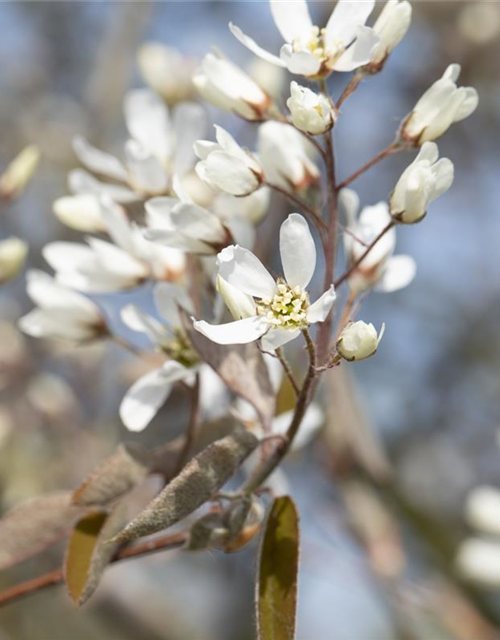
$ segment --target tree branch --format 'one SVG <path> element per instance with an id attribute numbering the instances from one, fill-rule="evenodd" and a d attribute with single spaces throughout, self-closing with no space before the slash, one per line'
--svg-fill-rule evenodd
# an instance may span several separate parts
<path id="1" fill-rule="evenodd" d="M 401 151 L 407 147 L 399 141 L 395 141 L 390 145 L 377 154 L 377 155 L 364 165 L 335 187 L 337 191 L 338 191 L 351 183 L 370 169 L 384 159 L 395 153 Z"/>
<path id="2" fill-rule="evenodd" d="M 64 573 L 62 568 L 47 573 L 41 576 L 26 581 L 0 592 L 0 607 L 7 605 L 28 596 L 36 593 L 49 587 L 61 584 L 64 580 Z M 111 562 L 113 563 L 128 559 L 134 558 L 153 553 L 181 547 L 187 539 L 187 533 L 183 531 L 154 539 L 147 540 L 132 546 L 125 547 L 119 550 Z"/>

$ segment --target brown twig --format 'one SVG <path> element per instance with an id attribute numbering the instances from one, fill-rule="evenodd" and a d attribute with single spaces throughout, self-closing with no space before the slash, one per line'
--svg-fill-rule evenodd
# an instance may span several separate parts
<path id="1" fill-rule="evenodd" d="M 282 366 L 286 375 L 290 382 L 294 392 L 297 397 L 300 392 L 298 385 L 293 375 L 293 373 L 288 363 L 284 357 L 283 353 L 281 348 L 277 348 L 275 351 L 277 359 L 278 359 Z"/>
<path id="2" fill-rule="evenodd" d="M 337 279 L 334 284 L 336 288 L 337 287 L 349 278 L 349 277 L 357 268 L 383 236 L 391 229 L 395 226 L 396 222 L 391 220 L 369 245 L 363 253 L 344 273 L 344 274 Z"/>
<path id="3" fill-rule="evenodd" d="M 345 88 L 343 92 L 340 97 L 336 103 L 336 109 L 339 110 L 346 99 L 352 95 L 356 90 L 363 79 L 363 75 L 357 73 L 352 76 L 348 84 Z"/>
<path id="4" fill-rule="evenodd" d="M 284 196 L 291 202 L 296 205 L 311 218 L 312 222 L 316 225 L 319 231 L 324 233 L 327 229 L 327 227 L 325 223 L 313 209 L 292 193 L 283 188 L 278 185 L 267 182 L 265 184 L 270 188 Z"/>
<path id="5" fill-rule="evenodd" d="M 337 240 L 338 207 L 336 185 L 334 148 L 331 133 L 327 131 L 324 135 L 326 154 L 325 160 L 326 168 L 328 190 L 328 227 L 326 241 L 324 246 L 325 258 L 324 291 L 328 290 L 332 283 L 334 276 L 335 260 Z M 330 337 L 333 318 L 333 314 L 331 312 L 328 317 L 320 326 L 318 330 L 317 343 L 317 353 L 321 364 L 325 363 L 327 356 L 327 349 Z M 326 96 L 326 90 L 323 83 L 323 89 Z"/>
<path id="6" fill-rule="evenodd" d="M 4 606 L 36 593 L 49 587 L 61 584 L 64 580 L 64 573 L 62 568 L 47 573 L 41 576 L 26 581 L 0 592 L 0 607 Z M 135 545 L 123 548 L 119 550 L 111 562 L 113 563 L 157 552 L 181 547 L 185 542 L 187 537 L 187 533 L 183 531 L 154 539 L 144 541 Z"/>
<path id="7" fill-rule="evenodd" d="M 336 186 L 336 190 L 338 191 L 351 183 L 385 158 L 406 148 L 400 141 L 395 141 L 390 145 L 377 154 L 377 155 L 343 181 Z"/>

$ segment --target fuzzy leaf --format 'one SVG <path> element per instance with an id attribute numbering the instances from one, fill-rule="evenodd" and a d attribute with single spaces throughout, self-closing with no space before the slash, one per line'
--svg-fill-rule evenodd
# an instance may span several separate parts
<path id="1" fill-rule="evenodd" d="M 191 320 L 183 313 L 183 323 L 193 347 L 201 359 L 212 367 L 219 375 L 228 387 L 237 395 L 249 402 L 255 409 L 265 425 L 270 425 L 275 412 L 275 399 L 267 368 L 262 355 L 255 344 L 225 346 L 214 343 L 198 332 L 193 329 Z"/>
<path id="2" fill-rule="evenodd" d="M 82 509 L 71 504 L 71 492 L 58 492 L 30 500 L 18 506 L 4 516 L 0 521 L 0 569 L 19 563 L 38 553 L 61 539 L 68 533 L 76 519 L 83 513 Z"/>
<path id="3" fill-rule="evenodd" d="M 75 505 L 86 506 L 104 506 L 126 493 L 136 486 L 148 474 L 148 468 L 142 453 L 124 445 L 120 445 L 117 450 L 112 456 L 105 460 L 87 477 L 73 493 L 72 500 Z"/>
<path id="4" fill-rule="evenodd" d="M 113 541 L 128 542 L 167 528 L 183 519 L 207 501 L 228 481 L 248 455 L 256 448 L 258 441 L 254 435 L 243 429 L 238 429 L 231 434 L 213 443 L 189 462 L 178 475 L 156 497 Z"/>
<path id="5" fill-rule="evenodd" d="M 86 516 L 77 523 L 69 539 L 64 567 L 66 584 L 70 595 L 73 601 L 77 606 L 81 606 L 89 599 L 96 589 L 107 566 L 116 552 L 118 545 L 114 544 L 106 544 L 107 540 L 118 532 L 123 526 L 126 521 L 126 511 L 124 505 L 118 504 L 110 514 L 106 512 L 94 512 Z"/>
<path id="6" fill-rule="evenodd" d="M 299 521 L 296 507 L 291 497 L 285 496 L 274 500 L 266 520 L 259 554 L 256 593 L 256 607 L 258 636 L 258 640 L 291 640 L 295 638 L 299 549 Z"/>

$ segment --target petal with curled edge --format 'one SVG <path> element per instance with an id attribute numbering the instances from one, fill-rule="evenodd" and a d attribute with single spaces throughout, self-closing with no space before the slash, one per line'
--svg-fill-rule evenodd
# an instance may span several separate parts
<path id="1" fill-rule="evenodd" d="M 268 329 L 268 325 L 263 318 L 255 316 L 219 325 L 213 325 L 206 322 L 193 320 L 193 325 L 195 329 L 213 342 L 224 345 L 239 344 L 246 344 L 254 341 L 260 338 Z"/>

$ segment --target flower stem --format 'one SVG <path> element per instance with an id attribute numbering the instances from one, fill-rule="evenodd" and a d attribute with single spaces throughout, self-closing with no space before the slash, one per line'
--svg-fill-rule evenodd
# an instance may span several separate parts
<path id="1" fill-rule="evenodd" d="M 257 468 L 255 472 L 242 487 L 243 491 L 248 494 L 252 493 L 259 488 L 278 466 L 288 452 L 299 429 L 310 401 L 313 384 L 318 374 L 316 367 L 316 349 L 313 341 L 307 329 L 301 331 L 305 339 L 309 358 L 309 367 L 298 396 L 292 420 L 286 434 L 285 438 L 279 442 L 271 455 Z"/>
<path id="2" fill-rule="evenodd" d="M 288 363 L 284 357 L 283 352 L 281 348 L 277 348 L 275 351 L 277 358 L 281 364 L 286 375 L 290 382 L 294 392 L 297 397 L 300 392 L 299 388 L 295 379 L 292 371 Z"/>
<path id="3" fill-rule="evenodd" d="M 339 184 L 336 187 L 337 192 L 351 183 L 385 158 L 406 148 L 406 146 L 399 141 L 395 141 L 390 145 L 377 154 L 377 155 L 364 165 Z"/>
<path id="4" fill-rule="evenodd" d="M 309 216 L 320 232 L 324 232 L 328 229 L 326 225 L 316 212 L 299 198 L 290 192 L 276 184 L 265 182 L 268 187 L 281 194 L 291 202 L 296 205 L 305 213 Z"/>
<path id="5" fill-rule="evenodd" d="M 396 222 L 392 219 L 377 236 L 368 246 L 361 256 L 345 271 L 343 275 L 338 278 L 334 283 L 335 287 L 337 287 L 350 277 L 350 275 L 358 268 L 361 263 L 366 257 L 385 234 L 391 229 L 395 226 Z"/>

